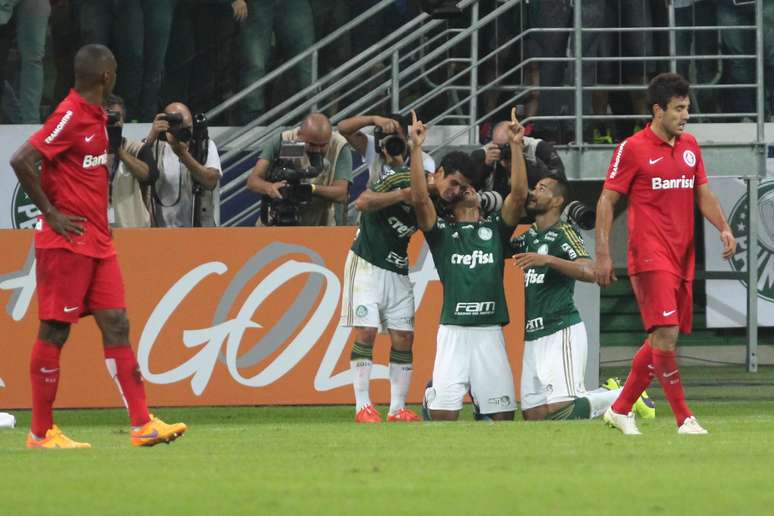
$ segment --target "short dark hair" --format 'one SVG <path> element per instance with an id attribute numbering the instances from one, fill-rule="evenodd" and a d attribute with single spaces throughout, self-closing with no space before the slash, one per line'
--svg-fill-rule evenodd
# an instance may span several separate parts
<path id="1" fill-rule="evenodd" d="M 552 188 L 552 193 L 556 196 L 562 197 L 563 201 L 561 206 L 562 210 L 570 201 L 570 186 L 568 182 L 565 178 L 554 176 L 549 177 L 554 180 L 555 183 Z"/>
<path id="2" fill-rule="evenodd" d="M 125 109 L 125 103 L 122 97 L 116 94 L 111 93 L 105 100 L 104 105 L 105 107 L 109 107 L 115 105 L 119 105 L 123 109 Z"/>
<path id="3" fill-rule="evenodd" d="M 452 151 L 444 156 L 440 164 L 440 168 L 443 168 L 444 177 L 457 172 L 461 173 L 472 185 L 477 185 L 480 173 L 468 154 L 462 151 Z"/>
<path id="4" fill-rule="evenodd" d="M 688 97 L 690 90 L 690 83 L 678 73 L 661 73 L 653 78 L 648 85 L 647 96 L 648 107 L 652 114 L 652 108 L 654 104 L 659 105 L 665 111 L 669 102 L 673 97 Z"/>

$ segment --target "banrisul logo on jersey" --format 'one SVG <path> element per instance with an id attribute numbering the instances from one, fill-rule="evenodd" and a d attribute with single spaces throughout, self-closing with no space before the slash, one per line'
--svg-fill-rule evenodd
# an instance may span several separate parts
<path id="1" fill-rule="evenodd" d="M 34 227 L 41 212 L 37 207 L 30 199 L 18 183 L 13 193 L 12 204 L 12 209 L 11 218 L 14 228 L 19 229 L 30 229 Z"/>
<path id="2" fill-rule="evenodd" d="M 759 190 L 758 219 L 759 251 L 758 249 L 758 295 L 769 301 L 774 301 L 774 180 L 761 183 Z M 731 266 L 736 271 L 747 271 L 748 230 L 748 211 L 749 203 L 748 196 L 744 195 L 733 208 L 730 215 L 729 223 L 738 243 L 736 253 L 731 260 Z M 740 281 L 747 287 L 746 279 Z"/>

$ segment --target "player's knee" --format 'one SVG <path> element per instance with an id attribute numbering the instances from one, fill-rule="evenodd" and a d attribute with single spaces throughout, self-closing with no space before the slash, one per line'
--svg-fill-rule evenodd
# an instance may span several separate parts
<path id="1" fill-rule="evenodd" d="M 128 342 L 129 332 L 129 322 L 125 310 L 111 310 L 105 312 L 100 315 L 101 322 L 100 326 L 102 330 L 105 342 L 112 344 L 122 344 Z"/>
<path id="2" fill-rule="evenodd" d="M 68 339 L 70 331 L 70 324 L 68 323 L 57 321 L 41 321 L 40 327 L 38 335 L 39 340 L 53 344 L 59 347 L 62 347 Z"/>
<path id="3" fill-rule="evenodd" d="M 408 351 L 412 349 L 413 342 L 413 338 L 414 334 L 410 331 L 401 331 L 391 330 L 391 335 L 392 347 L 398 350 L 403 351 Z"/>
<path id="4" fill-rule="evenodd" d="M 674 326 L 657 327 L 651 334 L 649 338 L 651 345 L 656 348 L 667 351 L 673 351 L 676 349 L 680 327 Z"/>
<path id="5" fill-rule="evenodd" d="M 372 346 L 376 338 L 377 334 L 377 329 L 375 328 L 358 327 L 355 331 L 355 341 L 364 344 Z"/>

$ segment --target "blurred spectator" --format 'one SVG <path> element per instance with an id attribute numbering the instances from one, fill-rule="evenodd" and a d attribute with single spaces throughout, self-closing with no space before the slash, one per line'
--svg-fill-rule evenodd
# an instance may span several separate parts
<path id="1" fill-rule="evenodd" d="M 193 117 L 188 107 L 181 103 L 172 103 L 165 108 L 164 112 L 157 114 L 145 143 L 152 144 L 153 154 L 159 170 L 159 177 L 153 185 L 152 206 L 151 205 L 153 227 L 176 227 L 209 226 L 216 225 L 213 207 L 217 202 L 217 187 L 222 174 L 220 160 L 217 148 L 214 142 L 200 132 L 201 127 L 194 127 Z"/>
<path id="2" fill-rule="evenodd" d="M 313 15 L 316 39 L 318 41 L 331 34 L 350 21 L 350 2 L 346 1 L 314 0 L 309 0 Z M 319 54 L 319 62 L 318 77 L 322 77 L 348 60 L 351 55 L 350 33 L 348 32 L 339 37 Z"/>
<path id="3" fill-rule="evenodd" d="M 772 99 L 774 84 L 774 1 L 763 1 L 764 73 L 764 86 L 770 97 L 766 111 L 771 118 L 774 113 L 774 99 Z M 755 9 L 754 2 L 734 0 L 718 0 L 717 9 L 718 26 L 755 25 Z M 722 30 L 721 35 L 724 55 L 755 54 L 755 31 L 747 30 Z M 751 59 L 731 59 L 723 61 L 726 83 L 756 83 L 755 61 Z M 746 88 L 732 94 L 722 96 L 724 111 L 728 113 L 755 113 L 755 89 Z"/>
<path id="4" fill-rule="evenodd" d="M 571 28 L 574 24 L 574 2 L 570 0 L 542 0 L 538 2 L 530 2 L 529 19 L 529 27 L 538 29 L 557 28 Z M 527 105 L 527 116 L 540 116 L 565 115 L 574 113 L 574 105 L 571 92 L 535 91 Z M 566 57 L 570 32 L 549 32 L 534 32 L 527 40 L 526 49 L 529 58 L 551 58 Z M 568 66 L 568 62 L 540 62 L 529 66 L 528 71 L 530 85 L 554 87 L 564 85 Z M 534 134 L 549 140 L 566 142 L 570 139 L 571 121 L 541 120 L 535 124 Z M 608 4 L 605 0 L 585 0 L 582 5 L 582 26 L 587 27 L 603 27 Z M 582 56 L 595 57 L 603 52 L 602 36 L 598 33 L 584 34 Z M 590 85 L 596 83 L 597 67 L 591 64 L 584 68 L 584 84 Z M 595 113 L 603 114 L 607 107 L 606 99 L 595 95 Z"/>
<path id="5" fill-rule="evenodd" d="M 117 44 L 119 68 L 117 91 L 122 94 L 126 102 L 128 120 L 151 121 L 157 112 L 160 101 L 159 96 L 168 44 L 170 39 L 170 31 L 176 0 L 121 0 L 115 15 L 122 21 L 115 34 Z"/>
<path id="6" fill-rule="evenodd" d="M 717 8 L 715 0 L 674 0 L 676 26 L 710 26 L 717 25 Z M 692 55 L 718 55 L 718 31 L 698 30 L 700 31 L 679 31 L 675 33 L 677 56 Z M 712 83 L 718 72 L 718 60 L 694 60 L 693 64 L 696 76 L 690 80 L 692 84 L 707 84 Z M 716 90 L 703 89 L 705 90 L 692 90 L 696 101 L 690 110 L 702 113 L 714 113 L 718 111 L 717 102 L 718 95 Z M 677 62 L 677 71 L 685 78 L 691 77 L 690 72 L 691 61 L 681 60 Z"/>
<path id="7" fill-rule="evenodd" d="M 241 88 L 246 87 L 265 76 L 271 65 L 278 66 L 310 47 L 315 42 L 314 25 L 311 8 L 307 0 L 247 0 L 247 15 L 240 32 L 240 43 L 243 65 Z M 265 88 L 261 87 L 254 91 L 238 106 L 237 121 L 241 124 L 247 124 L 256 118 L 266 110 Z M 310 84 L 312 79 L 311 58 L 300 61 L 293 69 L 296 90 L 304 88 Z M 272 50 L 272 34 L 277 46 Z M 289 88 L 282 88 L 287 92 Z"/>
<path id="8" fill-rule="evenodd" d="M 237 35 L 237 24 L 245 19 L 247 14 L 247 5 L 245 0 L 178 0 L 172 24 L 172 32 L 175 36 L 167 51 L 165 77 L 161 95 L 165 102 L 180 101 L 188 105 L 193 113 L 203 112 L 223 101 L 236 89 L 233 81 L 235 40 Z"/>
<path id="9" fill-rule="evenodd" d="M 248 189 L 263 196 L 262 202 L 285 199 L 282 192 L 287 192 L 288 180 L 269 181 L 271 171 L 276 164 L 283 142 L 303 141 L 305 149 L 304 156 L 310 165 L 321 172 L 309 181 L 304 180 L 304 185 L 311 185 L 311 200 L 300 209 L 300 213 L 295 225 L 312 226 L 335 226 L 335 204 L 347 202 L 349 187 L 352 180 L 352 156 L 346 140 L 342 135 L 333 132 L 330 122 L 326 116 L 321 113 L 312 113 L 305 118 L 300 127 L 285 131 L 265 144 L 258 160 L 247 181 Z M 289 203 L 296 204 L 293 200 L 288 199 Z M 257 224 L 264 225 L 260 219 Z"/>
<path id="10" fill-rule="evenodd" d="M 96 43 L 110 47 L 113 42 L 114 22 L 116 15 L 121 16 L 125 15 L 125 10 L 120 8 L 120 0 L 58 0 L 63 4 L 72 4 L 72 8 L 77 12 L 79 23 L 81 45 Z"/>
<path id="11" fill-rule="evenodd" d="M 76 8 L 77 4 L 67 0 L 53 0 L 50 18 L 51 42 L 51 49 L 56 75 L 53 92 L 53 105 L 57 105 L 61 100 L 65 98 L 74 83 L 74 76 L 73 65 L 75 53 L 80 47 L 79 12 Z"/>
<path id="12" fill-rule="evenodd" d="M 32 124 L 40 124 L 40 104 L 43 87 L 43 61 L 48 23 L 51 7 L 48 0 L 0 0 L 0 67 L 0 97 L 5 89 L 4 70 L 10 48 L 12 24 L 15 25 L 17 45 L 21 59 L 21 68 L 19 84 L 19 99 L 20 119 L 13 122 Z"/>
<path id="13" fill-rule="evenodd" d="M 150 227 L 150 213 L 146 203 L 148 187 L 158 178 L 158 170 L 150 145 L 134 140 L 130 140 L 122 136 L 125 113 L 124 101 L 119 96 L 111 94 L 106 101 L 105 106 L 109 114 L 108 133 L 110 143 L 108 154 L 108 168 L 110 176 L 110 202 L 109 221 L 113 227 Z"/>

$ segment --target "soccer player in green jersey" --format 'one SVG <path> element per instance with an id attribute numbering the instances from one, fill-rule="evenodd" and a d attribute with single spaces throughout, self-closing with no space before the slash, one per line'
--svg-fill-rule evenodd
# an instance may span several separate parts
<path id="1" fill-rule="evenodd" d="M 429 195 L 427 181 L 421 166 L 421 153 L 426 134 L 425 126 L 412 111 L 412 130 L 411 192 L 419 227 L 424 233 L 443 287 L 443 306 L 438 334 L 432 386 L 426 390 L 425 399 L 432 420 L 456 420 L 462 407 L 464 397 L 469 390 L 481 413 L 495 420 L 512 420 L 516 407 L 513 377 L 506 351 L 502 328 L 509 321 L 503 282 L 504 262 L 510 238 L 518 222 L 527 194 L 527 183 L 522 147 L 523 129 L 516 119 L 514 108 L 509 133 L 513 159 L 511 167 L 511 189 L 503 204 L 503 210 L 482 218 L 478 197 L 473 187 L 468 187 L 451 206 L 453 215 L 445 219 L 438 216 L 435 206 Z"/>
<path id="2" fill-rule="evenodd" d="M 561 214 L 569 199 L 569 185 L 562 177 L 547 177 L 540 180 L 529 194 L 526 209 L 536 221 L 528 230 L 513 241 L 515 263 L 524 270 L 525 286 L 525 339 L 521 383 L 521 407 L 524 420 L 544 420 L 587 419 L 601 416 L 619 395 L 621 388 L 614 379 L 607 380 L 606 387 L 586 392 L 584 377 L 587 357 L 587 332 L 573 300 L 575 280 L 590 282 L 595 280 L 593 262 L 585 248 L 581 237 L 572 226 L 561 220 Z M 653 417 L 656 410 L 647 405 L 649 399 L 645 393 L 634 407 L 642 417 Z"/>
<path id="3" fill-rule="evenodd" d="M 355 202 L 362 213 L 358 232 L 345 264 L 341 320 L 341 326 L 354 328 L 355 340 L 350 355 L 356 406 L 355 422 L 364 423 L 381 422 L 381 416 L 371 402 L 369 392 L 374 341 L 380 328 L 389 331 L 391 342 L 389 373 L 391 389 L 391 400 L 387 420 L 398 422 L 419 421 L 418 415 L 404 406 L 413 370 L 413 330 L 415 310 L 413 288 L 408 276 L 408 244 L 417 227 L 416 216 L 411 201 L 409 169 L 402 167 L 383 169 L 381 176 Z M 452 153 L 443 159 L 439 168 L 433 175 L 434 188 L 439 198 L 450 201 L 457 197 L 473 173 L 473 165 L 465 153 Z"/>

